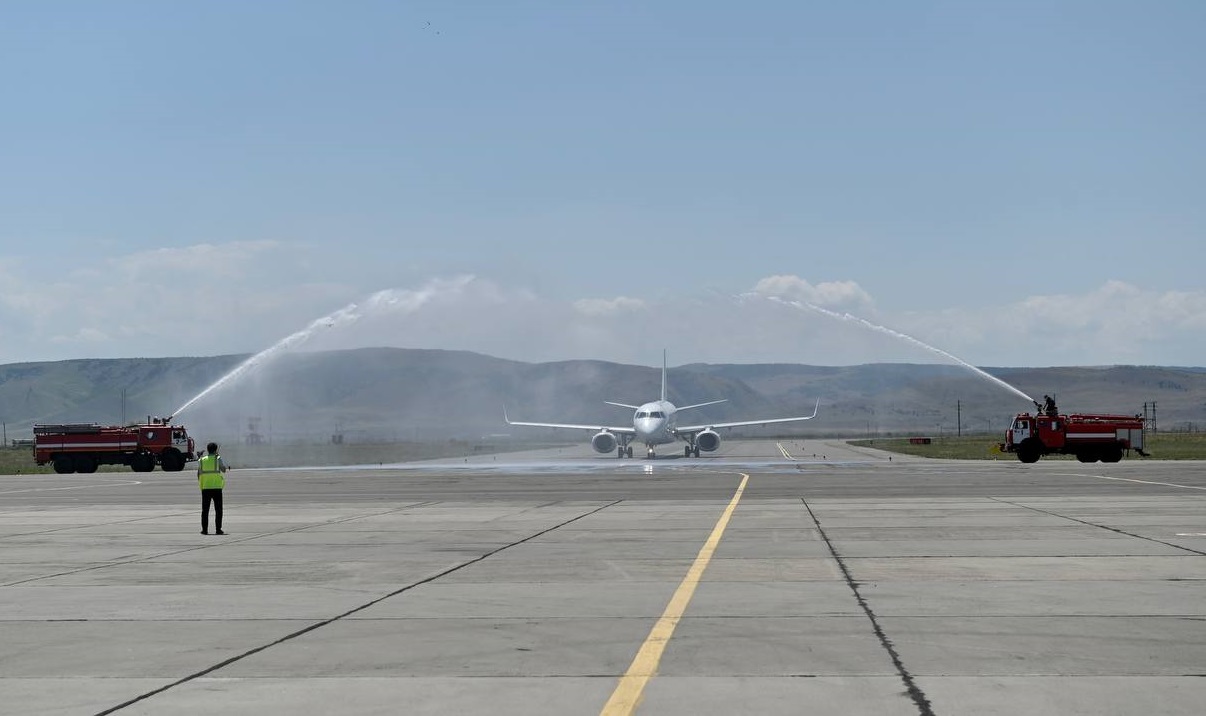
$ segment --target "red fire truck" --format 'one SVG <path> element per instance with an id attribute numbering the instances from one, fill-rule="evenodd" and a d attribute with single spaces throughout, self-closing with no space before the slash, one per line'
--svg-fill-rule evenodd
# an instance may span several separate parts
<path id="1" fill-rule="evenodd" d="M 51 463 L 56 473 L 94 473 L 101 464 L 123 464 L 138 472 L 151 472 L 158 463 L 164 471 L 181 471 L 187 461 L 197 460 L 194 442 L 183 426 L 170 424 L 170 419 L 148 418 L 147 423 L 128 426 L 103 426 L 95 424 L 39 424 L 34 426 L 34 458 L 38 465 Z"/>
<path id="2" fill-rule="evenodd" d="M 1002 450 L 1015 453 L 1021 462 L 1032 463 L 1049 454 L 1072 454 L 1081 462 L 1119 462 L 1127 450 L 1134 450 L 1144 457 L 1144 421 L 1141 415 L 1134 416 L 1107 414 L 1060 414 L 1052 412 L 1023 413 L 1016 415 L 1006 434 L 1006 441 L 1000 445 Z"/>

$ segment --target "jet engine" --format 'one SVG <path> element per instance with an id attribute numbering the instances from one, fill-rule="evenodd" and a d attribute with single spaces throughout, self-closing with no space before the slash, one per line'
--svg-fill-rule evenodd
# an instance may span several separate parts
<path id="1" fill-rule="evenodd" d="M 719 434 L 709 428 L 695 435 L 695 444 L 701 451 L 710 452 L 717 450 L 721 441 Z"/>
<path id="2" fill-rule="evenodd" d="M 604 454 L 614 452 L 617 448 L 618 444 L 615 435 L 605 430 L 594 435 L 591 440 L 592 447 L 596 452 Z"/>

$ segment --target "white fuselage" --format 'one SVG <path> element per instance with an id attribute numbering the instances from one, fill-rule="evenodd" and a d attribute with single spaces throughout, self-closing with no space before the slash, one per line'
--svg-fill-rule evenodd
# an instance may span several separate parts
<path id="1" fill-rule="evenodd" d="M 674 442 L 676 438 L 674 431 L 677 426 L 677 407 L 668 401 L 659 400 L 643 404 L 636 410 L 633 420 L 636 441 L 650 446 Z"/>

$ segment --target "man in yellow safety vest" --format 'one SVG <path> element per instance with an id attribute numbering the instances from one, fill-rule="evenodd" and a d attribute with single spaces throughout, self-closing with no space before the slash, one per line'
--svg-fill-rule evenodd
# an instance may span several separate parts
<path id="1" fill-rule="evenodd" d="M 218 445 L 211 441 L 207 446 L 206 453 L 199 458 L 197 474 L 202 497 L 201 527 L 201 534 L 208 534 L 208 519 L 210 502 L 214 504 L 215 518 L 215 534 L 220 535 L 226 534 L 222 529 L 222 498 L 225 481 L 224 474 L 228 469 L 227 465 L 218 453 Z"/>

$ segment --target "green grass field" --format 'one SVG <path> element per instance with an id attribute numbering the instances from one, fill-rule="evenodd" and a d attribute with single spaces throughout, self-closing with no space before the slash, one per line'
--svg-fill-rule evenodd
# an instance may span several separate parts
<path id="1" fill-rule="evenodd" d="M 999 451 L 996 446 L 1003 440 L 1003 436 L 988 435 L 957 437 L 934 437 L 930 445 L 916 445 L 909 443 L 909 438 L 887 438 L 850 441 L 852 445 L 866 446 L 903 454 L 942 459 L 958 459 L 1017 460 L 1016 455 Z M 1206 433 L 1159 433 L 1148 436 L 1146 451 L 1151 454 L 1151 459 L 1173 460 L 1206 459 Z M 1044 460 L 1052 459 L 1075 460 L 1073 456 L 1052 455 L 1043 457 Z M 1132 454 L 1129 459 L 1142 459 Z"/>

